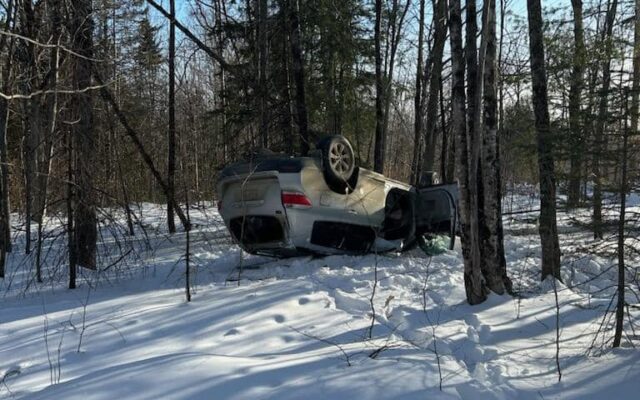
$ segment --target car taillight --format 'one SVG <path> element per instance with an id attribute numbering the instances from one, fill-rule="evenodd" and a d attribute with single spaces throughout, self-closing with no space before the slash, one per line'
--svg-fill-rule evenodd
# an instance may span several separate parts
<path id="1" fill-rule="evenodd" d="M 282 202 L 285 207 L 290 208 L 308 208 L 312 207 L 311 201 L 305 194 L 296 192 L 282 192 Z"/>

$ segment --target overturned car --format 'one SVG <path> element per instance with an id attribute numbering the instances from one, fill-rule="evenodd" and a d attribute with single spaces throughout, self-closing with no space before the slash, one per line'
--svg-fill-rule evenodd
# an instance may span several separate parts
<path id="1" fill-rule="evenodd" d="M 221 171 L 217 184 L 218 210 L 236 242 L 248 253 L 280 257 L 287 257 L 305 254 L 329 255 L 342 253 L 359 254 L 370 252 L 401 251 L 410 248 L 427 234 L 449 233 L 452 247 L 457 219 L 456 205 L 457 185 L 439 185 L 429 181 L 416 187 L 394 180 L 356 165 L 353 148 L 343 136 L 329 136 L 320 141 L 313 152 L 308 157 L 292 157 L 275 154 L 262 154 L 228 166 Z"/>

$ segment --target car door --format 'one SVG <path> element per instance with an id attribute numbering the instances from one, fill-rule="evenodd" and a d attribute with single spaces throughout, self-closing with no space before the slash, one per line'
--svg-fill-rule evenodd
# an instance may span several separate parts
<path id="1" fill-rule="evenodd" d="M 430 235 L 447 234 L 450 238 L 450 243 L 449 248 L 453 249 L 458 222 L 457 201 L 459 197 L 459 193 L 457 184 L 440 184 L 417 189 L 416 208 L 415 214 L 416 226 L 416 237 Z"/>

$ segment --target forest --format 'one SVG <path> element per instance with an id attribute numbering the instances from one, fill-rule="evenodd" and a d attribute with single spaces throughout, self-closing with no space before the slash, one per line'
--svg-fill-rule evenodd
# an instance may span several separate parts
<path id="1" fill-rule="evenodd" d="M 193 274 L 219 262 L 192 249 L 215 218 L 216 178 L 224 167 L 263 149 L 294 156 L 307 156 L 324 135 L 342 135 L 351 141 L 358 165 L 403 182 L 417 184 L 424 172 L 435 171 L 443 183 L 457 183 L 459 190 L 459 268 L 453 272 L 467 305 L 484 308 L 500 295 L 519 303 L 536 284 L 552 285 L 553 367 L 560 382 L 563 296 L 582 272 L 576 265 L 598 258 L 603 269 L 591 273 L 579 286 L 610 275 L 607 285 L 588 294 L 606 296 L 589 350 L 637 345 L 640 302 L 640 232 L 638 195 L 640 187 L 640 0 L 169 0 L 0 0 L 0 279 L 5 295 L 18 286 L 22 297 L 37 287 L 88 287 L 84 313 L 98 273 L 134 274 L 135 266 L 147 266 L 144 246 L 129 239 L 153 243 L 157 231 L 173 246 L 181 246 L 176 264 L 185 263 L 187 300 L 191 300 Z M 365 308 L 370 310 L 370 341 L 375 321 L 390 304 L 377 294 L 379 261 L 376 254 L 372 292 Z M 533 243 L 525 258 L 514 250 L 520 234 Z M 433 331 L 433 349 L 439 341 L 428 313 L 425 277 L 422 308 Z M 518 263 L 529 263 L 530 254 L 536 254 L 526 282 Z M 344 344 L 325 342 L 340 349 L 350 366 L 350 358 Z M 0 360 L 0 389 L 12 370 L 4 370 Z M 436 349 L 440 391 L 443 383 L 440 355 Z M 156 218 L 153 223 L 144 222 L 143 210 Z"/>

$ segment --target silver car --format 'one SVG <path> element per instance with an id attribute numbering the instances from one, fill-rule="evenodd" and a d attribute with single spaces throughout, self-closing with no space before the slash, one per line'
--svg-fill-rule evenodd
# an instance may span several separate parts
<path id="1" fill-rule="evenodd" d="M 405 250 L 415 244 L 418 238 L 430 233 L 447 232 L 453 238 L 455 234 L 457 185 L 426 185 L 416 188 L 366 169 L 357 167 L 352 147 L 343 136 L 331 136 L 320 141 L 315 151 L 305 158 L 271 154 L 256 155 L 248 160 L 230 165 L 221 171 L 217 184 L 218 209 L 235 241 L 248 253 L 284 257 L 306 254 L 325 255 L 343 253 L 359 254 L 376 251 Z"/>

